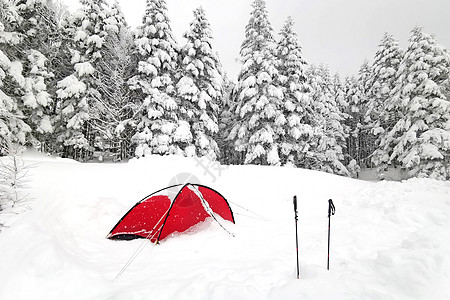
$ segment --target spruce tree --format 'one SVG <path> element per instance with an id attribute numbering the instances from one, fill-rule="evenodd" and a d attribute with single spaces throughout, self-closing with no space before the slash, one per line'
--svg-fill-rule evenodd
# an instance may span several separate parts
<path id="1" fill-rule="evenodd" d="M 195 19 L 191 22 L 189 30 L 183 36 L 187 39 L 186 44 L 182 47 L 179 58 L 181 70 L 181 77 L 177 84 L 177 93 L 181 99 L 180 112 L 180 119 L 188 124 L 193 138 L 192 145 L 187 146 L 192 148 L 192 150 L 185 149 L 186 154 L 195 154 L 199 156 L 208 156 L 214 160 L 217 156 L 219 151 L 217 143 L 215 139 L 218 131 L 218 123 L 217 118 L 218 106 L 223 95 L 223 78 L 221 65 L 218 57 L 212 48 L 212 32 L 208 21 L 202 8 L 198 8 L 194 12 Z"/>
<path id="2" fill-rule="evenodd" d="M 292 165 L 302 167 L 306 167 L 305 162 L 305 157 L 311 146 L 311 142 L 313 137 L 312 118 L 312 112 L 310 106 L 310 88 L 306 81 L 306 77 L 305 72 L 307 67 L 307 63 L 302 55 L 302 49 L 297 35 L 293 30 L 294 21 L 289 17 L 280 32 L 280 39 L 277 46 L 277 54 L 279 62 L 278 70 L 281 85 L 284 96 L 283 113 L 286 119 L 282 141 L 280 155 L 282 164 Z"/>
<path id="3" fill-rule="evenodd" d="M 389 158 L 390 163 L 397 163 L 412 176 L 419 177 L 427 177 L 439 179 L 450 179 L 450 103 L 443 93 L 443 85 L 448 77 L 450 65 L 450 59 L 448 51 L 437 43 L 434 37 L 423 32 L 421 28 L 415 27 L 412 32 L 409 45 L 399 67 L 397 85 L 393 99 L 395 109 L 399 110 L 401 114 L 400 118 L 386 136 L 386 141 L 383 145 L 386 152 L 392 147 L 392 153 Z"/>
<path id="4" fill-rule="evenodd" d="M 137 97 L 141 99 L 137 128 L 137 133 L 132 137 L 136 147 L 136 156 L 140 157 L 144 155 L 153 153 L 162 154 L 168 154 L 183 153 L 186 144 L 192 143 L 189 126 L 186 122 L 179 122 L 178 115 L 179 106 L 176 100 L 175 88 L 177 72 L 178 53 L 179 49 L 172 32 L 167 14 L 166 0 L 147 0 L 146 9 L 142 25 L 138 27 L 135 37 L 136 56 L 138 61 L 137 68 L 138 74 L 129 80 L 130 88 L 137 92 Z"/>
<path id="5" fill-rule="evenodd" d="M 282 108 L 283 93 L 279 82 L 278 75 L 276 53 L 276 45 L 273 35 L 273 31 L 268 18 L 265 1 L 261 0 L 254 0 L 252 4 L 253 8 L 250 19 L 245 31 L 245 38 L 240 51 L 242 66 L 238 76 L 238 81 L 236 87 L 236 94 L 238 105 L 236 110 L 237 118 L 237 123 L 231 131 L 229 138 L 234 141 L 236 151 L 241 152 L 244 157 L 243 163 L 248 164 L 279 165 L 280 161 L 279 153 L 281 145 L 280 141 L 284 131 L 283 127 L 286 123 Z"/>

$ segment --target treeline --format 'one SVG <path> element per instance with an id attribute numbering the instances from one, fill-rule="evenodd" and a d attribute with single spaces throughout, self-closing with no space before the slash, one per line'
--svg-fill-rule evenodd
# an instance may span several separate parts
<path id="1" fill-rule="evenodd" d="M 176 42 L 171 29 L 165 0 L 148 0 L 142 23 L 135 31 L 130 29 L 117 2 L 110 6 L 103 0 L 81 0 L 81 8 L 73 14 L 67 13 L 58 2 L 48 0 L 20 1 L 0 0 L 0 139 L 3 144 L 17 143 L 38 148 L 44 152 L 84 161 L 97 157 L 110 157 L 115 161 L 154 154 L 166 155 L 207 156 L 227 164 L 287 165 L 356 177 L 360 168 L 377 167 L 382 171 L 390 166 L 402 168 L 412 176 L 450 179 L 450 57 L 448 51 L 418 27 L 412 30 L 408 48 L 404 51 L 390 34 L 385 34 L 371 63 L 365 62 L 356 76 L 344 78 L 331 74 L 328 67 L 309 65 L 303 55 L 299 38 L 293 29 L 294 21 L 289 17 L 276 37 L 263 0 L 255 0 L 240 51 L 241 69 L 236 80 L 228 78 L 212 45 L 213 34 L 203 8 L 196 9 L 181 46 Z"/>

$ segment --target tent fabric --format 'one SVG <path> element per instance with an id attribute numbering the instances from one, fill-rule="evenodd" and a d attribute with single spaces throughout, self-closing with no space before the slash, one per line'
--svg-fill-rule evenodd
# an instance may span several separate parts
<path id="1" fill-rule="evenodd" d="M 138 238 L 146 238 L 154 242 L 162 240 L 176 232 L 183 232 L 210 217 L 220 216 L 224 219 L 234 223 L 234 217 L 230 207 L 226 199 L 218 192 L 206 186 L 197 184 L 187 184 L 183 185 L 174 185 L 158 191 L 146 197 L 131 208 L 114 227 L 106 238 L 112 239 L 127 240 Z"/>

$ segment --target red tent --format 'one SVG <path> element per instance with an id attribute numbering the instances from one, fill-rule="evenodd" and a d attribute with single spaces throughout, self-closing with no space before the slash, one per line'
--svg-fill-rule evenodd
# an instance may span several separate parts
<path id="1" fill-rule="evenodd" d="M 233 214 L 226 199 L 218 192 L 206 186 L 197 184 L 188 184 L 182 185 L 174 185 L 158 191 L 144 198 L 129 210 L 114 227 L 106 238 L 112 239 L 127 240 L 138 238 L 146 238 L 154 242 L 162 240 L 174 232 L 183 232 L 195 225 L 203 221 L 208 217 L 212 217 L 217 220 L 216 215 L 220 216 L 224 219 L 234 223 L 234 219 Z"/>

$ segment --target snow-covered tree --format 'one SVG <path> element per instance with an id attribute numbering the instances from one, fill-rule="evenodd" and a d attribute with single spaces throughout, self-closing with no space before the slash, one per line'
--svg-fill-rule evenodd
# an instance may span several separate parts
<path id="1" fill-rule="evenodd" d="M 370 101 L 368 105 L 368 109 L 366 115 L 366 120 L 369 125 L 370 133 L 375 139 L 374 147 L 372 155 L 372 162 L 383 169 L 387 162 L 387 158 L 392 154 L 392 148 L 385 148 L 380 146 L 385 142 L 387 133 L 391 131 L 393 127 L 400 118 L 399 112 L 396 108 L 393 97 L 397 82 L 397 75 L 400 64 L 403 58 L 404 52 L 400 47 L 398 41 L 394 39 L 392 35 L 386 33 L 383 38 L 374 59 L 372 77 L 370 80 L 370 88 L 369 93 Z"/>
<path id="2" fill-rule="evenodd" d="M 242 66 L 238 76 L 238 81 L 236 87 L 236 96 L 238 100 L 238 105 L 236 110 L 237 118 L 237 124 L 233 127 L 229 138 L 235 141 L 235 150 L 244 153 L 244 164 L 263 164 L 276 165 L 280 164 L 279 154 L 281 145 L 280 141 L 283 134 L 286 121 L 282 107 L 283 94 L 278 77 L 276 53 L 276 43 L 273 36 L 273 30 L 268 18 L 265 1 L 261 0 L 254 0 L 252 4 L 253 8 L 250 19 L 245 31 L 245 38 L 240 51 Z"/>
<path id="3" fill-rule="evenodd" d="M 36 0 L 34 1 L 18 1 L 17 7 L 21 21 L 18 30 L 23 36 L 22 43 L 18 46 L 21 50 L 21 60 L 23 64 L 23 73 L 26 79 L 26 83 L 24 87 L 24 95 L 21 102 L 22 110 L 27 118 L 27 122 L 32 128 L 33 143 L 44 148 L 43 144 L 45 144 L 53 132 L 52 115 L 53 100 L 49 91 L 54 75 L 49 67 L 48 59 L 53 57 L 54 36 L 58 33 L 58 26 L 56 16 L 51 1 L 45 0 Z"/>
<path id="4" fill-rule="evenodd" d="M 17 7 L 10 1 L 4 0 L 0 0 L 0 143 L 3 145 L 13 143 L 18 143 L 25 144 L 28 139 L 28 135 L 31 131 L 30 126 L 26 124 L 24 115 L 21 109 L 21 105 L 22 98 L 25 94 L 26 80 L 23 74 L 23 66 L 20 60 L 20 53 L 17 46 L 23 41 L 23 36 L 16 30 L 20 21 L 20 17 L 17 11 Z M 2 154 L 4 154 L 5 149 L 1 149 Z"/>
<path id="5" fill-rule="evenodd" d="M 81 0 L 82 7 L 70 18 L 66 25 L 66 34 L 72 39 L 72 43 L 69 47 L 71 54 L 72 73 L 57 83 L 57 96 L 60 100 L 59 106 L 60 116 L 57 135 L 58 141 L 64 148 L 63 155 L 80 160 L 85 160 L 91 158 L 93 153 L 95 132 L 90 121 L 94 118 L 98 118 L 99 102 L 101 95 L 98 89 L 98 65 L 101 60 L 104 40 L 107 35 L 106 24 L 108 7 L 104 0 Z"/>
<path id="6" fill-rule="evenodd" d="M 124 15 L 121 8 L 118 0 L 115 0 L 111 7 L 111 8 L 108 12 L 108 16 L 106 20 L 107 25 L 106 25 L 105 29 L 109 32 L 115 33 L 116 35 L 120 34 L 120 30 L 124 27 L 128 27 L 128 25 Z"/>
<path id="7" fill-rule="evenodd" d="M 134 133 L 135 121 L 135 114 L 138 109 L 136 101 L 132 92 L 129 88 L 128 81 L 134 74 L 134 68 L 135 63 L 132 55 L 133 47 L 133 37 L 131 31 L 127 25 L 123 14 L 117 1 L 115 1 L 106 20 L 106 29 L 108 33 L 105 39 L 102 51 L 102 60 L 98 63 L 99 75 L 99 91 L 102 96 L 99 102 L 98 118 L 93 121 L 97 130 L 96 144 L 97 150 L 101 152 L 100 157 L 112 156 L 113 160 L 118 161 L 133 156 L 131 145 L 131 138 Z"/>
<path id="8" fill-rule="evenodd" d="M 307 73 L 308 82 L 312 89 L 311 98 L 311 105 L 314 111 L 313 128 L 314 126 L 314 143 L 307 155 L 306 160 L 306 167 L 310 169 L 323 171 L 336 174 L 344 175 L 348 175 L 348 171 L 344 165 L 345 132 L 342 124 L 345 117 L 339 106 L 336 102 L 336 99 L 332 92 L 333 89 L 332 82 L 328 67 L 322 66 L 318 68 L 314 66 L 310 66 Z"/>
<path id="9" fill-rule="evenodd" d="M 450 101 L 450 73 L 447 79 L 446 79 L 442 85 L 444 95 L 446 98 L 446 99 Z"/>
<path id="10" fill-rule="evenodd" d="M 176 86 L 178 95 L 181 99 L 180 112 L 180 120 L 188 123 L 192 137 L 192 143 L 184 149 L 187 155 L 210 156 L 213 160 L 217 157 L 219 150 L 215 138 L 218 131 L 217 114 L 219 104 L 223 95 L 223 81 L 222 68 L 218 56 L 212 49 L 212 32 L 208 21 L 202 8 L 199 8 L 194 11 L 194 19 L 190 25 L 190 29 L 183 35 L 187 40 L 185 45 L 182 47 L 179 58 L 181 70 L 181 77 Z"/>
<path id="11" fill-rule="evenodd" d="M 348 166 L 352 159 L 347 155 L 349 154 L 347 140 L 350 134 L 351 129 L 348 125 L 351 118 L 352 117 L 348 114 L 349 110 L 349 102 L 347 96 L 347 85 L 348 77 L 343 80 L 337 72 L 332 79 L 332 94 L 334 97 L 334 101 L 337 107 L 337 111 L 340 118 L 340 123 L 342 127 L 343 133 L 344 138 L 345 136 L 345 142 L 341 145 L 343 149 L 344 159 L 343 163 Z"/>
<path id="12" fill-rule="evenodd" d="M 399 68 L 397 76 L 397 87 L 394 92 L 392 108 L 400 111 L 400 118 L 386 136 L 384 141 L 381 145 L 387 156 L 381 159 L 390 163 L 396 163 L 409 172 L 410 176 L 435 178 L 440 179 L 450 179 L 450 102 L 443 93 L 443 83 L 447 80 L 450 69 L 450 59 L 448 51 L 437 43 L 434 37 L 423 32 L 421 28 L 417 27 L 412 30 L 410 42 Z M 392 149 L 392 154 L 388 157 L 388 149 Z"/>
<path id="13" fill-rule="evenodd" d="M 235 85 L 228 77 L 226 73 L 224 73 L 223 95 L 220 103 L 217 117 L 218 121 L 219 131 L 217 137 L 217 141 L 220 151 L 220 156 L 219 158 L 221 163 L 229 165 L 232 164 L 238 164 L 240 160 L 237 153 L 234 148 L 234 142 L 228 139 L 231 130 L 235 124 L 236 120 L 235 112 L 237 103 L 235 102 L 236 98 L 234 95 Z"/>
<path id="14" fill-rule="evenodd" d="M 137 127 L 137 132 L 133 137 L 133 141 L 136 145 L 136 156 L 139 157 L 149 153 L 166 154 L 182 153 L 185 144 L 193 142 L 188 122 L 179 122 L 178 113 L 179 107 L 175 98 L 175 89 L 179 48 L 173 36 L 167 12 L 166 0 L 147 0 L 146 9 L 142 25 L 138 27 L 135 38 L 136 54 L 138 56 L 137 75 L 130 79 L 130 87 L 138 93 L 138 97 L 142 100 Z"/>
<path id="15" fill-rule="evenodd" d="M 26 199 L 26 195 L 24 195 L 24 191 L 26 188 L 26 178 L 28 169 L 21 157 L 21 155 L 25 147 L 17 144 L 9 143 L 7 144 L 2 144 L 1 147 L 6 152 L 2 153 L 7 157 L 0 159 L 0 211 L 6 209 L 10 209 L 17 205 L 25 204 Z"/>
<path id="16" fill-rule="evenodd" d="M 371 152 L 370 150 L 373 140 L 369 134 L 369 130 L 365 118 L 369 100 L 368 92 L 370 87 L 369 83 L 369 79 L 371 75 L 371 68 L 367 60 L 365 61 L 359 70 L 357 78 L 349 78 L 346 83 L 346 97 L 348 106 L 346 112 L 349 116 L 345 123 L 348 127 L 347 145 L 348 161 L 355 160 L 358 166 L 367 166 L 367 159 Z"/>
<path id="17" fill-rule="evenodd" d="M 336 103 L 338 107 L 342 114 L 345 110 L 348 105 L 348 104 L 345 98 L 345 82 L 343 82 L 339 73 L 337 73 L 333 76 L 332 81 L 332 88 L 333 88 L 332 92 L 334 96 Z M 344 118 L 348 117 L 344 114 L 343 114 Z"/>
<path id="18" fill-rule="evenodd" d="M 391 93 L 395 86 L 396 80 L 396 74 L 403 56 L 404 52 L 400 47 L 398 42 L 392 35 L 385 33 L 377 51 L 372 66 L 371 78 L 368 80 L 369 86 L 369 101 L 366 116 L 366 122 L 370 125 L 370 129 L 373 135 L 377 136 L 384 132 L 386 129 L 390 130 L 389 125 L 389 117 L 385 114 L 387 113 L 386 109 Z"/>
<path id="19" fill-rule="evenodd" d="M 360 91 L 361 98 L 359 103 L 358 122 L 358 128 L 356 130 L 358 134 L 359 152 L 359 161 L 357 160 L 360 166 L 365 167 L 371 167 L 371 162 L 369 157 L 374 149 L 374 143 L 375 139 L 370 133 L 371 128 L 369 120 L 365 118 L 367 114 L 368 109 L 370 100 L 370 92 L 371 84 L 370 80 L 373 76 L 373 71 L 372 67 L 366 59 L 360 68 L 358 75 L 358 84 Z"/>
<path id="20" fill-rule="evenodd" d="M 311 127 L 313 115 L 310 105 L 310 88 L 306 81 L 306 74 L 307 63 L 302 54 L 302 50 L 297 33 L 293 31 L 294 20 L 289 16 L 280 32 L 280 39 L 277 46 L 278 68 L 280 81 L 284 96 L 283 102 L 283 113 L 286 120 L 284 127 L 284 134 L 282 137 L 281 151 L 280 156 L 282 164 L 294 165 L 296 166 L 305 167 L 304 161 L 306 154 L 310 149 L 313 136 L 313 128 Z"/>
<path id="21" fill-rule="evenodd" d="M 345 112 L 349 117 L 344 120 L 344 123 L 347 129 L 346 144 L 346 162 L 354 161 L 354 165 L 360 166 L 361 161 L 359 147 L 359 129 L 358 125 L 360 120 L 359 118 L 360 114 L 359 112 L 361 99 L 362 99 L 361 89 L 359 87 L 358 81 L 354 76 L 345 78 L 344 88 L 347 105 Z"/>

